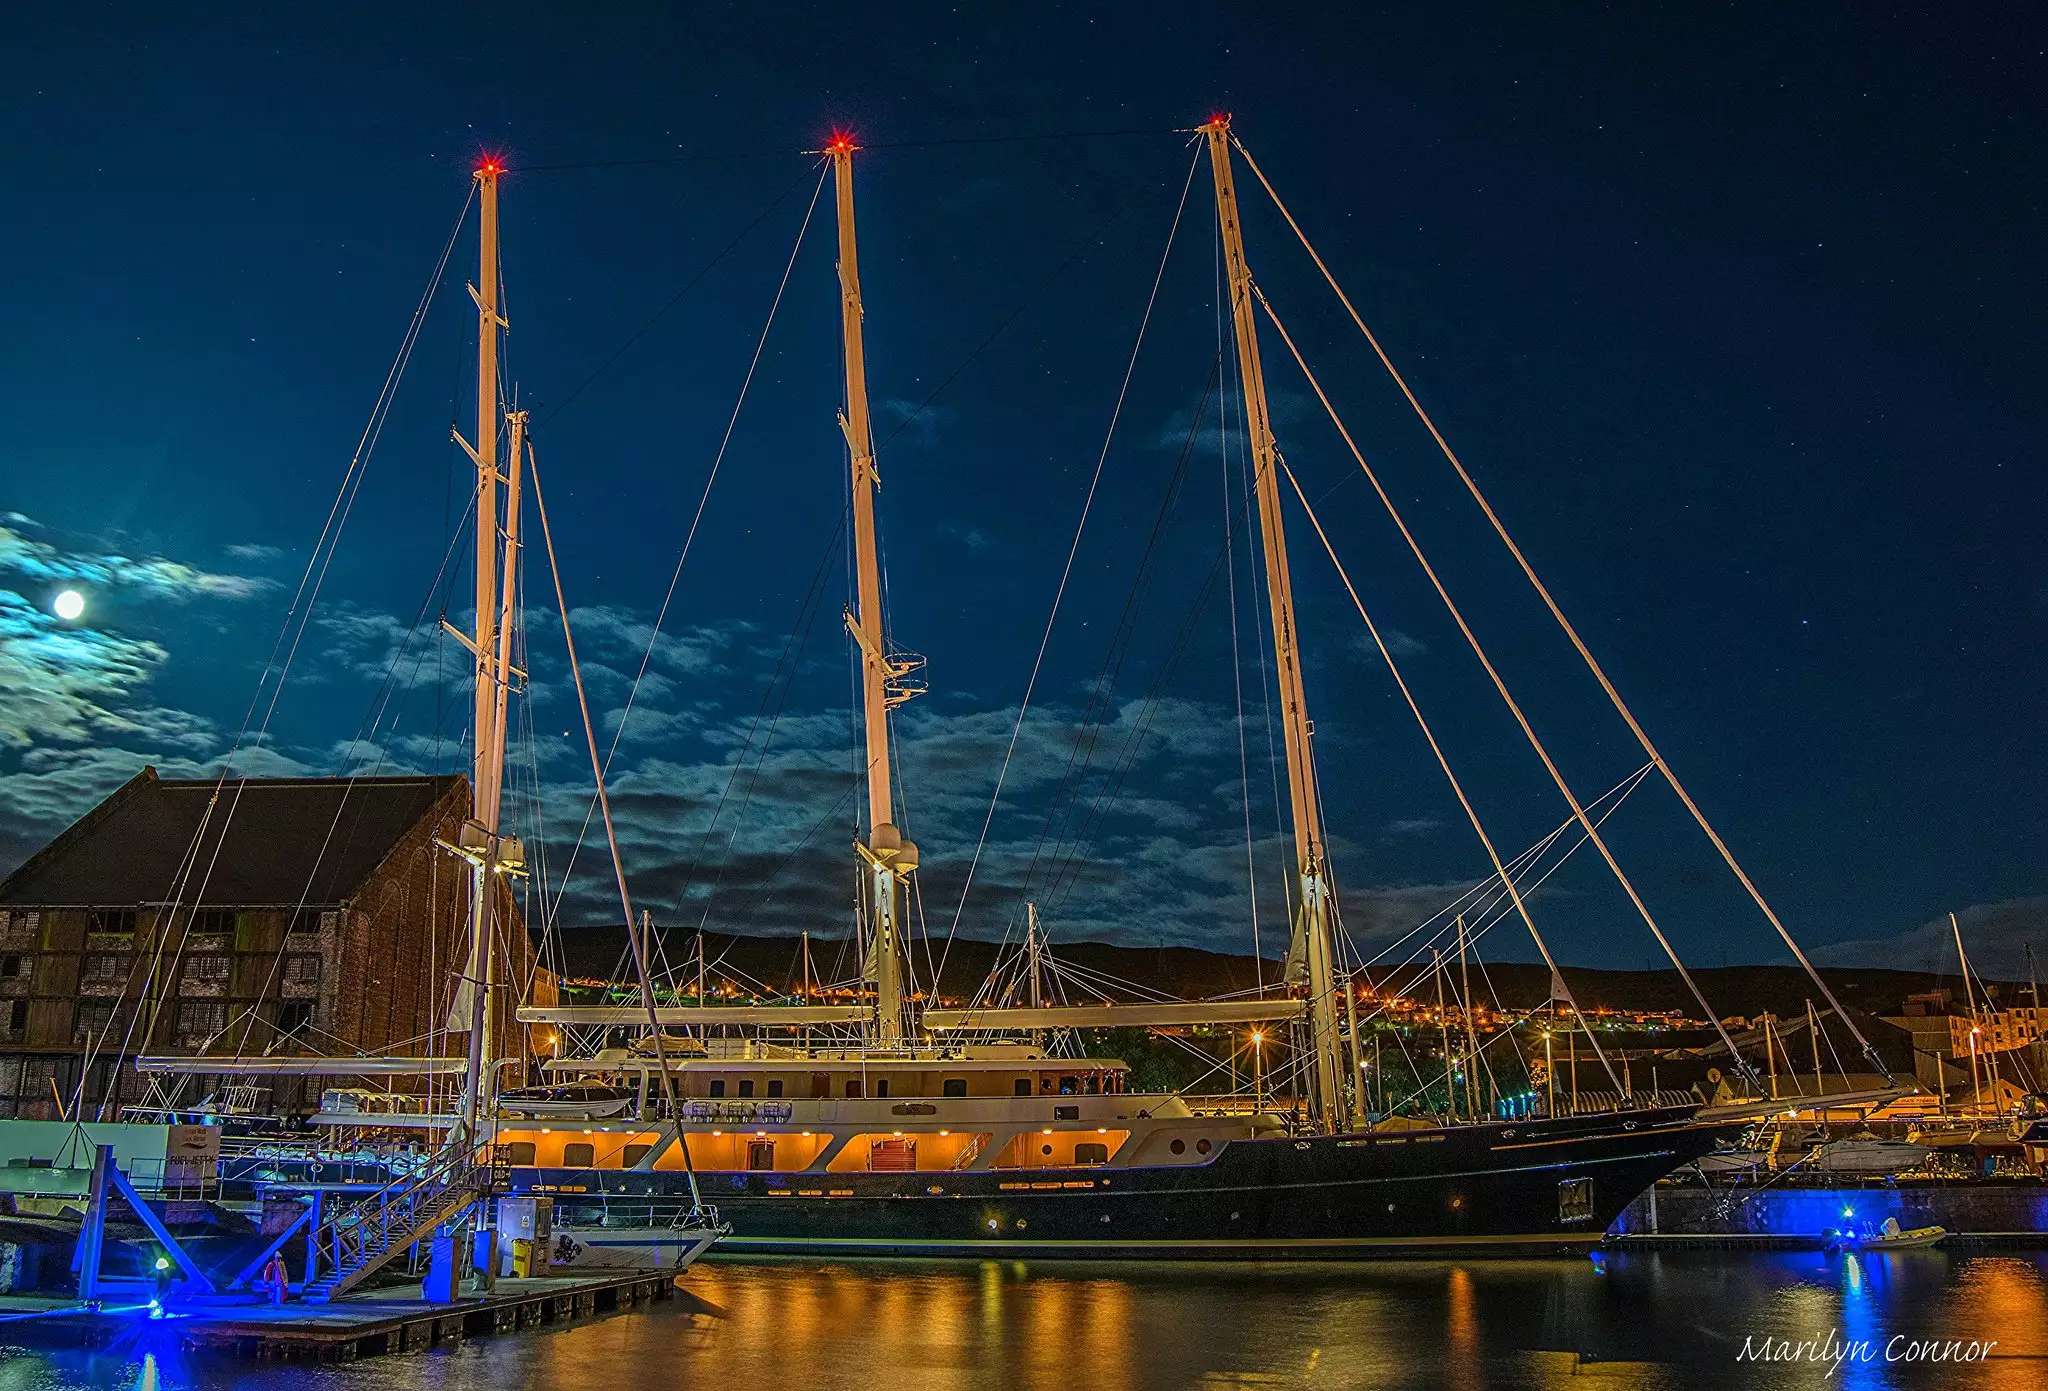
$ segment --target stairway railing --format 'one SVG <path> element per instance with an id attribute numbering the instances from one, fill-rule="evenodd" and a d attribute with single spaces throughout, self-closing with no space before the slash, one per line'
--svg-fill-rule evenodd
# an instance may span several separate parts
<path id="1" fill-rule="evenodd" d="M 417 1241 L 420 1235 L 488 1194 L 493 1188 L 493 1168 L 479 1164 L 471 1151 L 456 1148 L 422 1172 L 397 1179 L 336 1213 L 322 1224 L 310 1245 L 318 1262 L 328 1267 L 324 1274 L 308 1270 L 303 1296 L 311 1302 L 327 1302 L 355 1287 Z"/>

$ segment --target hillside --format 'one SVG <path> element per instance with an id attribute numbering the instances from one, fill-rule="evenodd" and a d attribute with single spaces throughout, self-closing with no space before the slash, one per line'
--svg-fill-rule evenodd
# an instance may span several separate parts
<path id="1" fill-rule="evenodd" d="M 1086 972 L 1131 982 L 1144 991 L 1184 998 L 1216 996 L 1248 991 L 1279 976 L 1280 963 L 1183 947 L 1128 947 L 1093 942 L 1057 945 L 1056 958 Z M 1810 998 L 1819 1003 L 1812 981 L 1795 965 L 1759 965 L 1693 969 L 1692 975 L 1718 1014 L 1803 1014 Z M 1582 1007 L 1697 1013 L 1697 1006 L 1676 971 L 1611 970 L 1565 967 L 1566 981 Z M 703 938 L 712 978 L 757 982 L 775 992 L 788 990 L 801 976 L 801 941 L 788 936 L 742 937 L 708 931 Z M 1895 969 L 1829 966 L 1821 971 L 1843 1006 L 1860 1015 L 1892 1014 L 1909 994 L 1940 987 L 1956 988 L 1956 976 Z M 623 929 L 615 925 L 567 930 L 560 935 L 560 965 L 570 977 L 631 979 Z M 1548 990 L 1548 972 L 1539 964 L 1489 963 L 1473 967 L 1476 991 L 1483 977 L 1505 1009 L 1540 1005 Z M 969 995 L 990 970 L 997 952 L 993 943 L 956 939 L 945 959 L 939 994 L 951 997 Z M 845 940 L 812 939 L 813 979 L 846 980 L 858 973 Z M 677 928 L 664 942 L 669 966 L 682 974 L 694 969 L 697 933 Z M 2018 1000 L 2027 986 L 1993 983 L 2001 998 Z M 920 950 L 917 974 L 929 974 Z"/>

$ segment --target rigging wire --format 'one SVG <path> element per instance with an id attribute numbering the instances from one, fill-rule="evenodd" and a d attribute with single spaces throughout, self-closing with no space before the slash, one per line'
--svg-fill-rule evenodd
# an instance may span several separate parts
<path id="1" fill-rule="evenodd" d="M 900 150 L 1163 135 L 1183 133 L 1175 128 L 1152 127 L 1109 130 L 1048 132 L 976 137 L 959 137 L 860 144 L 861 151 Z M 607 160 L 578 161 L 525 166 L 505 171 L 520 174 L 546 173 L 611 168 L 630 168 L 788 157 L 787 148 L 734 151 L 696 151 L 669 155 Z"/>
<path id="2" fill-rule="evenodd" d="M 311 620 L 335 552 L 388 417 L 394 398 L 477 192 L 473 181 L 422 293 L 417 302 L 306 563 L 234 740 L 224 758 L 213 791 L 174 874 L 170 894 L 159 915 L 165 929 L 157 933 L 144 982 L 155 983 L 174 916 L 182 906 L 236 757 L 248 743 L 259 747 L 265 740 L 283 688 Z M 239 780 L 223 818 L 213 852 L 192 903 L 201 904 L 247 783 Z M 127 1057 L 136 1025 L 145 1011 L 138 1007 L 128 1020 L 117 1057 Z M 271 694 L 252 741 L 249 731 L 268 684 Z M 124 1000 L 137 975 L 132 968 L 119 999 Z M 104 1118 L 108 1099 L 103 1095 L 95 1115 Z"/>
<path id="3" fill-rule="evenodd" d="M 776 290 L 694 511 L 666 591 L 650 631 L 649 638 L 603 763 L 603 774 L 608 775 L 632 713 L 638 693 L 659 642 L 663 626 L 739 418 L 745 404 L 829 170 L 821 166 L 811 198 Z M 594 797 L 564 866 L 562 881 L 554 904 L 558 913 L 599 799 Z"/>
<path id="4" fill-rule="evenodd" d="M 1552 973 L 1557 973 L 1557 963 L 1529 915 L 1524 901 L 1506 870 L 1468 795 L 1452 770 L 1440 744 L 1419 707 L 1377 625 L 1372 620 L 1291 469 L 1282 460 L 1281 467 L 1344 584 L 1398 688 L 1422 730 L 1438 762 L 1487 853 L 1496 875 L 1514 898 L 1516 909 Z M 1573 809 L 1590 834 L 1597 834 L 1574 799 Z M 1596 1040 L 1592 1044 L 1606 1067 L 1606 1060 Z M 1730 1042 L 1731 1053 L 1740 1058 Z"/>
<path id="5" fill-rule="evenodd" d="M 645 933 L 636 924 L 605 785 L 605 774 L 598 758 L 594 729 L 575 651 L 572 633 L 531 439 L 527 439 L 528 467 L 563 630 L 567 660 L 574 682 L 604 826 L 629 939 L 634 943 L 640 984 L 667 1106 L 671 1116 L 671 1133 L 682 1153 L 694 1210 L 701 1207 L 701 1198 L 687 1143 L 681 1137 L 682 1116 L 668 1061 L 645 949 Z"/>
<path id="6" fill-rule="evenodd" d="M 740 245 L 801 185 L 807 169 L 777 194 L 777 195 L 608 357 L 580 382 L 537 423 L 537 427 L 552 422 L 625 355 Z"/>
<path id="7" fill-rule="evenodd" d="M 1264 993 L 1264 963 L 1259 912 L 1255 846 L 1250 795 L 1239 626 L 1238 588 L 1235 577 L 1235 506 L 1231 475 L 1229 395 L 1219 402 L 1218 440 L 1220 461 L 1234 704 L 1234 729 L 1238 747 L 1240 771 L 1240 797 L 1245 837 L 1245 861 L 1255 977 L 1260 996 Z M 1221 362 L 1225 355 L 1225 273 L 1220 219 L 1214 224 L 1214 298 L 1217 360 Z"/>
<path id="8" fill-rule="evenodd" d="M 1855 1038 L 1865 1054 L 1888 1081 L 1892 1071 L 1854 1021 L 1847 1016 L 1833 992 L 1654 744 L 1602 667 L 1513 538 L 1473 478 L 1361 316 L 1249 152 L 1233 136 L 1232 143 L 1246 161 L 1383 365 L 1440 449 L 1514 560 L 1641 746 L 1738 881 Z"/>
<path id="9" fill-rule="evenodd" d="M 1114 691 L 1135 639 L 1146 588 L 1154 573 L 1153 561 L 1177 504 L 1212 393 L 1216 390 L 1220 359 L 1212 367 L 1177 458 L 1145 546 L 1140 555 L 1125 602 L 1077 729 L 1065 769 L 1054 791 L 1041 826 L 1039 844 L 1041 848 L 1071 780 L 1075 794 L 1067 804 L 1054 845 L 1053 883 L 1056 889 L 1062 873 L 1060 849 L 1068 843 L 1067 833 L 1080 802 L 1104 727 L 1111 716 Z M 1214 575 L 1203 587 L 1195 607 L 1198 613 Z M 1027 870 L 1020 895 L 1028 890 L 1032 870 Z M 1082 836 L 1094 818 L 1092 813 L 1084 820 Z"/>
<path id="10" fill-rule="evenodd" d="M 1201 156 L 1199 151 L 1192 161 L 1177 204 L 1166 245 L 1150 289 L 1133 346 L 1055 594 L 999 771 L 976 847 L 967 870 L 939 964 L 941 972 L 957 932 L 1029 706 L 1070 577 L 1150 321 Z"/>
<path id="11" fill-rule="evenodd" d="M 1670 959 L 1707 1018 L 1711 1019 L 1739 1067 L 1747 1073 L 1750 1069 L 1696 983 L 1596 827 L 1587 819 L 1580 803 L 1546 748 L 1418 543 L 1392 499 L 1368 463 L 1264 293 L 1255 283 L 1251 290 L 1289 350 L 1416 559 L 1544 767 L 1661 948 Z M 1305 508 L 1308 500 L 1289 471 L 1289 478 Z"/>

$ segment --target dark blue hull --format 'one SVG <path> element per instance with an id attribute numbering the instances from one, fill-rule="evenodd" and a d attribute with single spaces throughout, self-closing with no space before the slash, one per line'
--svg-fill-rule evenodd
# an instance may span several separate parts
<path id="1" fill-rule="evenodd" d="M 1205 1164 L 1148 1168 L 1091 1167 L 977 1172 L 700 1174 L 702 1196 L 732 1228 L 719 1252 L 946 1256 L 1033 1255 L 1184 1259 L 1334 1257 L 1488 1251 L 1564 1252 L 1589 1250 L 1628 1203 L 1663 1175 L 1713 1149 L 1718 1132 L 1685 1107 L 1610 1115 L 1478 1125 L 1404 1133 L 1234 1141 Z M 554 1194 L 558 1227 L 584 1228 L 664 1226 L 689 1206 L 687 1178 L 682 1172 L 516 1170 L 515 1189 Z"/>

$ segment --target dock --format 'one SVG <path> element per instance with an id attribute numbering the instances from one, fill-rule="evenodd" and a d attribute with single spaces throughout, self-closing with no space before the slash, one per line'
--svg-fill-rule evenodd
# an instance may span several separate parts
<path id="1" fill-rule="evenodd" d="M 258 1359 L 339 1362 L 387 1353 L 424 1349 L 473 1337 L 528 1329 L 671 1298 L 675 1291 L 674 1272 L 633 1271 L 577 1277 L 502 1278 L 490 1293 L 446 1303 L 430 1303 L 416 1294 L 388 1288 L 349 1295 L 325 1304 L 209 1303 L 175 1306 L 161 1319 L 149 1320 L 155 1328 L 175 1335 L 184 1350 Z M 135 1329 L 142 1314 L 110 1302 L 99 1311 L 85 1309 L 68 1300 L 28 1300 L 0 1298 L 0 1314 L 15 1337 L 102 1347 Z"/>

